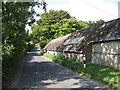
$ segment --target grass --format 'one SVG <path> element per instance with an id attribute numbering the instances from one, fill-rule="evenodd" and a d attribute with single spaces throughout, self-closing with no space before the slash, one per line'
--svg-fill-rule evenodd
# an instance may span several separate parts
<path id="1" fill-rule="evenodd" d="M 63 58 L 60 56 L 56 56 L 51 54 L 45 53 L 44 56 L 54 61 L 55 62 L 67 67 L 76 72 L 80 73 L 80 74 L 88 77 L 92 79 L 94 79 L 101 82 L 105 83 L 107 85 L 111 86 L 113 88 L 118 89 L 120 90 L 120 70 L 112 68 L 113 67 L 103 66 L 91 63 L 87 63 L 87 67 L 85 68 L 83 68 L 83 64 L 78 61 L 67 59 Z"/>

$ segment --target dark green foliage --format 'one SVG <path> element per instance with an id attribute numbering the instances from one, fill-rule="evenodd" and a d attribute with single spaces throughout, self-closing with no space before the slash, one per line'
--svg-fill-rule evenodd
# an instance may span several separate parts
<path id="1" fill-rule="evenodd" d="M 43 55 L 49 58 L 55 62 L 63 65 L 64 66 L 65 66 L 81 74 L 82 75 L 84 75 L 90 78 L 97 80 L 101 82 L 103 82 L 108 85 L 112 87 L 113 88 L 120 89 L 119 83 L 120 81 L 120 71 L 111 67 L 104 66 L 98 65 L 91 63 L 87 63 L 87 68 L 83 68 L 83 64 L 77 61 L 73 60 L 66 59 L 59 56 L 57 56 L 50 54 L 46 53 Z"/>
<path id="2" fill-rule="evenodd" d="M 32 51 L 33 47 L 34 49 L 34 44 L 32 44 L 28 43 L 28 51 L 27 49 L 28 52 Z"/>
<path id="3" fill-rule="evenodd" d="M 2 33 L 3 31 L 2 40 L 2 66 L 3 68 L 2 73 L 3 83 L 3 87 L 5 87 L 10 83 L 10 79 L 12 78 L 15 73 L 15 68 L 16 70 L 19 60 L 19 58 L 17 58 L 27 51 L 27 41 L 28 35 L 25 30 L 25 25 L 27 21 L 28 15 L 30 15 L 28 11 L 26 10 L 30 7 L 27 7 L 31 4 L 27 3 L 18 3 L 8 2 L 10 3 L 6 2 L 8 3 L 2 3 L 2 12 L 3 10 L 2 16 L 3 14 L 2 19 Z M 26 14 L 26 18 L 25 16 Z"/>
<path id="4" fill-rule="evenodd" d="M 20 63 L 19 63 L 22 58 L 26 53 L 26 52 L 31 50 L 33 47 L 34 43 L 31 42 L 31 37 L 25 29 L 26 24 L 32 25 L 31 24 L 35 21 L 33 17 L 33 14 L 35 14 L 35 12 L 33 8 L 36 5 L 40 5 L 39 3 L 29 2 L 9 2 L 3 3 L 2 1 L 2 68 L 2 80 L 3 78 L 2 84 L 3 82 L 3 87 L 9 86 L 10 82 L 10 81 L 16 72 L 16 70 L 18 67 Z"/>

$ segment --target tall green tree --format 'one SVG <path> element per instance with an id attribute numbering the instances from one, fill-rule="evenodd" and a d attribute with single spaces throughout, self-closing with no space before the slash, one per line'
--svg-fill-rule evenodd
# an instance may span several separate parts
<path id="1" fill-rule="evenodd" d="M 34 14 L 36 14 L 35 10 L 32 8 L 36 5 L 41 6 L 41 3 L 31 2 L 2 2 L 2 50 L 3 48 L 2 53 L 3 59 L 2 57 L 3 71 L 3 86 L 6 86 L 7 83 L 9 83 L 9 80 L 13 75 L 15 69 L 18 65 L 18 57 L 22 57 L 20 56 L 27 52 L 28 48 L 28 44 L 30 40 L 30 38 L 27 31 L 25 29 L 26 24 L 32 25 L 31 24 L 36 20 L 33 17 Z"/>
<path id="2" fill-rule="evenodd" d="M 54 37 L 55 38 L 66 35 L 67 34 L 80 30 L 82 28 L 78 22 L 75 17 L 70 17 L 72 18 L 60 20 L 59 23 L 57 23 L 53 25 L 52 25 L 54 32 L 55 32 Z"/>
<path id="3" fill-rule="evenodd" d="M 56 33 L 56 29 L 54 29 L 55 27 L 53 26 L 57 24 L 55 23 L 60 23 L 61 20 L 66 19 L 70 19 L 71 17 L 68 12 L 62 10 L 58 11 L 59 10 L 53 11 L 55 10 L 49 10 L 51 11 L 42 14 L 41 17 L 41 18 L 37 24 L 38 25 L 33 25 L 32 28 L 32 35 L 30 36 L 33 36 L 34 40 L 34 42 L 39 43 L 42 49 L 50 40 L 56 38 L 54 36 Z"/>
<path id="4" fill-rule="evenodd" d="M 67 12 L 62 10 L 49 10 L 51 11 L 42 14 L 41 17 L 41 18 L 37 24 L 38 25 L 33 25 L 32 28 L 32 32 L 31 36 L 35 39 L 33 39 L 35 43 L 39 43 L 42 49 L 50 40 L 51 40 L 58 37 L 63 36 L 70 33 L 80 30 L 87 28 L 98 23 L 102 22 L 102 20 L 96 22 L 92 21 L 87 22 L 85 21 L 78 21 L 75 17 L 69 16 L 71 15 Z"/>

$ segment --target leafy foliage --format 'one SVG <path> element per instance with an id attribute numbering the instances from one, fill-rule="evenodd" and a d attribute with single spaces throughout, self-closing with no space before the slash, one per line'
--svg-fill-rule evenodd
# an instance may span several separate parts
<path id="1" fill-rule="evenodd" d="M 95 22 L 93 21 L 94 22 L 90 21 L 87 22 L 83 21 L 78 21 L 75 17 L 69 16 L 71 15 L 67 12 L 62 10 L 57 11 L 59 10 L 53 11 L 55 10 L 49 10 L 51 11 L 42 14 L 41 17 L 41 18 L 37 24 L 38 25 L 33 25 L 32 28 L 32 34 L 31 34 L 34 39 L 33 39 L 34 41 L 32 42 L 39 43 L 42 49 L 50 40 L 51 40 L 55 38 L 57 38 L 61 36 L 63 36 L 70 33 L 80 30 L 87 28 L 98 23 L 104 22 L 102 21 L 104 20 L 99 20 Z"/>
<path id="2" fill-rule="evenodd" d="M 29 48 L 30 50 L 33 45 L 31 42 L 31 36 L 28 35 L 28 31 L 25 30 L 26 23 L 27 24 L 31 25 L 35 21 L 33 17 L 34 14 L 36 14 L 33 8 L 36 5 L 40 5 L 40 3 L 32 2 L 5 2 L 7 3 L 2 2 L 2 54 L 3 58 L 2 56 L 3 74 L 2 72 L 3 80 L 3 87 L 8 85 L 11 78 L 14 74 L 17 67 L 19 63 L 20 58 L 28 51 Z M 32 44 L 32 46 L 30 45 Z"/>
<path id="3" fill-rule="evenodd" d="M 46 53 L 43 55 L 49 58 L 57 63 L 58 63 L 71 69 L 81 74 L 82 75 L 84 75 L 90 78 L 103 82 L 108 85 L 111 86 L 111 87 L 116 89 L 120 89 L 119 85 L 120 83 L 119 84 L 120 80 L 120 71 L 111 67 L 104 66 L 98 65 L 91 63 L 87 63 L 87 67 L 85 68 L 84 69 L 83 64 L 78 61 L 67 59 L 60 57 L 62 56 L 57 56 L 50 54 Z"/>
<path id="4" fill-rule="evenodd" d="M 51 11 L 44 13 L 41 15 L 41 18 L 37 24 L 39 25 L 33 25 L 32 28 L 32 32 L 31 36 L 33 36 L 34 40 L 33 38 L 34 41 L 32 42 L 39 43 L 41 44 L 39 45 L 43 48 L 50 40 L 56 38 L 54 36 L 56 32 L 56 28 L 58 27 L 57 24 L 57 22 L 59 26 L 59 22 L 64 19 L 68 19 L 72 17 L 67 13 L 67 12 L 62 10 L 58 11 L 51 10 Z"/>

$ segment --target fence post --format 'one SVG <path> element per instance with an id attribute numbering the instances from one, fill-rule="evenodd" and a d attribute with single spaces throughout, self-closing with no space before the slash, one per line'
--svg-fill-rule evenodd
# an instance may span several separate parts
<path id="1" fill-rule="evenodd" d="M 86 58 L 84 53 L 83 58 L 84 69 L 85 67 L 86 69 Z"/>

